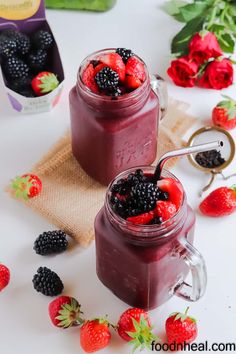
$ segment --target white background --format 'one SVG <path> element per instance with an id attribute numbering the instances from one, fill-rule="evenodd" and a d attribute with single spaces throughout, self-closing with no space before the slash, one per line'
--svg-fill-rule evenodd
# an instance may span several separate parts
<path id="1" fill-rule="evenodd" d="M 39 266 L 47 266 L 56 271 L 64 281 L 65 293 L 77 297 L 82 304 L 87 318 L 108 314 L 112 322 L 116 322 L 119 316 L 127 306 L 112 295 L 96 278 L 94 244 L 85 250 L 75 246 L 64 254 L 55 257 L 43 258 L 35 254 L 32 249 L 33 241 L 41 232 L 55 228 L 51 224 L 19 203 L 10 199 L 3 190 L 11 178 L 29 170 L 32 166 L 69 127 L 68 92 L 75 82 L 78 65 L 86 55 L 96 50 L 108 47 L 124 47 L 131 48 L 145 60 L 151 72 L 157 72 L 168 81 L 169 94 L 173 97 L 191 103 L 190 112 L 196 116 L 205 123 L 209 121 L 212 107 L 221 99 L 220 92 L 211 90 L 195 89 L 185 89 L 174 86 L 167 77 L 166 70 L 170 61 L 170 40 L 182 26 L 160 10 L 164 0 L 118 0 L 116 7 L 109 12 L 100 14 L 83 12 L 47 11 L 47 16 L 58 43 L 64 65 L 66 78 L 64 92 L 59 105 L 50 113 L 28 116 L 19 115 L 10 108 L 2 88 L 0 90 L 0 190 L 0 223 L 1 227 L 0 260 L 11 268 L 11 285 L 0 294 L 0 352 L 6 354 L 68 354 L 82 353 L 79 343 L 79 332 L 77 328 L 66 331 L 60 330 L 52 326 L 48 318 L 47 307 L 51 299 L 35 292 L 30 281 Z M 208 287 L 204 298 L 197 303 L 191 304 L 191 313 L 198 320 L 199 334 L 197 341 L 222 342 L 235 342 L 236 304 L 236 279 L 235 274 L 236 260 L 236 246 L 235 235 L 236 223 L 235 214 L 225 218 L 213 219 L 200 216 L 196 209 L 199 203 L 198 191 L 207 180 L 206 176 L 194 170 L 184 158 L 174 170 L 185 186 L 190 205 L 196 210 L 197 218 L 195 244 L 205 258 L 208 269 Z M 171 301 L 151 313 L 156 332 L 163 337 L 165 319 L 171 312 L 186 309 L 187 303 L 174 296 Z M 131 349 L 114 334 L 110 347 L 103 353 L 131 353 Z M 235 85 L 223 92 L 235 96 Z M 226 172 L 235 172 L 235 160 Z M 230 185 L 236 183 L 236 179 L 226 182 Z M 220 186 L 226 183 L 219 179 L 217 183 Z"/>

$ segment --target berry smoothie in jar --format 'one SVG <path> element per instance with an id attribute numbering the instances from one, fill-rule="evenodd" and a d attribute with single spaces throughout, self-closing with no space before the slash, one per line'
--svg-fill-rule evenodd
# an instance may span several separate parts
<path id="1" fill-rule="evenodd" d="M 139 165 L 149 165 L 155 160 L 157 148 L 157 140 L 159 116 L 159 103 L 157 95 L 151 88 L 150 80 L 146 65 L 141 59 L 130 50 L 122 48 L 102 50 L 92 54 L 83 61 L 79 69 L 77 83 L 70 93 L 70 103 L 72 138 L 72 150 L 75 157 L 87 174 L 102 184 L 107 185 L 117 175 L 124 170 Z"/>
<path id="2" fill-rule="evenodd" d="M 153 178 L 154 167 L 142 167 L 138 169 L 133 168 L 122 173 L 112 181 L 108 188 L 104 206 L 97 215 L 95 221 L 96 261 L 97 274 L 102 283 L 107 287 L 119 298 L 131 306 L 148 310 L 158 307 L 169 299 L 175 294 L 189 301 L 196 301 L 204 294 L 206 286 L 206 270 L 203 258 L 193 245 L 195 220 L 194 212 L 187 203 L 186 195 L 180 182 L 176 177 L 166 170 L 163 171 L 161 180 L 156 183 Z M 192 285 L 184 282 L 190 270 L 192 278 Z"/>

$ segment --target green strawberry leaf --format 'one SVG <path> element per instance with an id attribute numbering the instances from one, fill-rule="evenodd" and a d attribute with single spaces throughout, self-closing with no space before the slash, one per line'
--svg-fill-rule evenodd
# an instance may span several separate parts
<path id="1" fill-rule="evenodd" d="M 184 22 L 188 22 L 199 16 L 203 16 L 203 13 L 208 6 L 209 5 L 205 2 L 194 2 L 196 3 L 186 5 L 186 6 L 180 8 L 179 11 L 182 16 L 182 17 L 184 20 Z"/>
<path id="2" fill-rule="evenodd" d="M 200 16 L 198 16 L 192 20 L 187 23 L 182 29 L 173 39 L 171 45 L 171 52 L 173 53 L 177 53 L 181 55 L 189 53 L 188 52 L 188 44 L 194 33 L 198 32 L 202 29 L 204 21 L 204 17 Z"/>

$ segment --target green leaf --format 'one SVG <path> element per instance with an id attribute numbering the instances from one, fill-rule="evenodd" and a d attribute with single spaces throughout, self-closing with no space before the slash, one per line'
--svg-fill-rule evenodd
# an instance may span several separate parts
<path id="1" fill-rule="evenodd" d="M 217 37 L 219 44 L 223 52 L 228 53 L 234 54 L 234 48 L 235 44 L 234 40 L 230 34 L 224 33 L 226 34 L 218 34 Z"/>
<path id="2" fill-rule="evenodd" d="M 189 4 L 179 9 L 179 11 L 182 16 L 184 20 L 184 22 L 188 22 L 197 17 L 201 15 L 204 16 L 204 11 L 208 6 L 208 4 L 204 2 L 196 2 L 192 4 Z"/>
<path id="3" fill-rule="evenodd" d="M 194 33 L 199 32 L 202 28 L 204 21 L 204 17 L 200 16 L 199 16 L 188 22 L 182 29 L 173 39 L 171 45 L 171 52 L 181 54 L 179 55 L 187 54 L 188 50 L 188 44 Z"/>
<path id="4" fill-rule="evenodd" d="M 179 9 L 187 4 L 187 2 L 182 0 L 169 0 L 171 1 L 167 1 L 162 7 L 162 8 L 165 12 L 171 16 L 173 16 L 179 13 Z"/>

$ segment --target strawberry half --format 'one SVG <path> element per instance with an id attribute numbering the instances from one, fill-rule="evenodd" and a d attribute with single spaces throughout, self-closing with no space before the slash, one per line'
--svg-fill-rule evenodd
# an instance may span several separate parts
<path id="1" fill-rule="evenodd" d="M 83 83 L 93 92 L 96 93 L 100 92 L 99 91 L 98 87 L 95 81 L 95 69 L 92 64 L 89 64 L 84 70 L 82 74 L 82 79 Z"/>
<path id="2" fill-rule="evenodd" d="M 10 280 L 10 271 L 5 265 L 1 264 L 0 265 L 0 291 L 1 291 L 9 284 Z"/>
<path id="3" fill-rule="evenodd" d="M 128 74 L 125 79 L 125 85 L 127 89 L 129 89 L 133 90 L 139 87 L 142 83 L 140 79 L 136 77 L 132 76 L 128 76 Z"/>
<path id="4" fill-rule="evenodd" d="M 167 320 L 165 325 L 167 338 L 169 344 L 174 343 L 178 344 L 185 343 L 189 343 L 193 342 L 196 338 L 198 333 L 196 321 L 195 319 L 187 315 L 189 308 L 187 308 L 184 314 L 180 313 L 175 313 L 171 314 Z"/>
<path id="5" fill-rule="evenodd" d="M 157 201 L 156 209 L 155 209 L 157 216 L 161 217 L 162 219 L 162 221 L 166 221 L 173 217 L 176 214 L 177 210 L 176 206 L 172 202 L 166 201 Z"/>
<path id="6" fill-rule="evenodd" d="M 144 225 L 149 224 L 152 219 L 153 219 L 155 215 L 154 211 L 149 211 L 151 212 L 141 214 L 136 216 L 128 217 L 126 220 L 134 224 L 140 225 Z"/>
<path id="7" fill-rule="evenodd" d="M 47 71 L 39 73 L 36 77 L 35 76 L 31 82 L 31 85 L 33 90 L 37 96 L 41 96 L 51 92 L 58 87 L 59 83 L 59 82 L 55 74 L 48 72 L 45 72 Z"/>
<path id="8" fill-rule="evenodd" d="M 126 75 L 129 75 L 138 79 L 142 81 L 141 82 L 145 81 L 146 77 L 144 64 L 136 57 L 133 56 L 129 58 L 126 64 Z"/>
<path id="9" fill-rule="evenodd" d="M 226 187 L 221 187 L 217 189 L 212 192 L 203 200 L 199 206 L 200 211 L 205 215 L 213 217 L 217 217 L 229 215 L 236 211 L 236 185 L 230 188 Z"/>
<path id="10" fill-rule="evenodd" d="M 25 174 L 20 177 L 16 177 L 11 183 L 11 187 L 13 194 L 16 198 L 20 198 L 26 200 L 37 196 L 41 193 L 42 189 L 42 183 L 38 176 L 37 176 L 33 174 Z"/>
<path id="11" fill-rule="evenodd" d="M 106 54 L 105 54 L 99 58 L 101 62 L 107 66 L 111 69 L 115 71 L 119 76 L 120 81 L 124 81 L 125 79 L 125 65 L 120 55 L 114 52 Z"/>
<path id="12" fill-rule="evenodd" d="M 58 327 L 63 328 L 67 328 L 72 326 L 76 326 L 81 324 L 85 321 L 80 318 L 81 311 L 80 310 L 80 305 L 77 301 L 77 300 L 72 297 L 66 296 L 60 296 L 54 300 L 50 303 L 48 309 L 50 318 L 53 324 Z"/>
<path id="13" fill-rule="evenodd" d="M 160 180 L 159 180 L 157 184 L 160 189 L 164 192 L 167 192 L 168 194 L 168 201 L 174 204 L 178 210 L 182 204 L 184 195 L 182 186 L 180 182 L 172 178 L 164 178 Z"/>
<path id="14" fill-rule="evenodd" d="M 214 124 L 215 125 L 219 126 L 227 130 L 235 129 L 236 125 L 236 101 L 227 96 L 222 96 L 226 98 L 226 99 L 218 103 L 216 107 L 213 109 L 212 114 L 212 120 Z"/>

